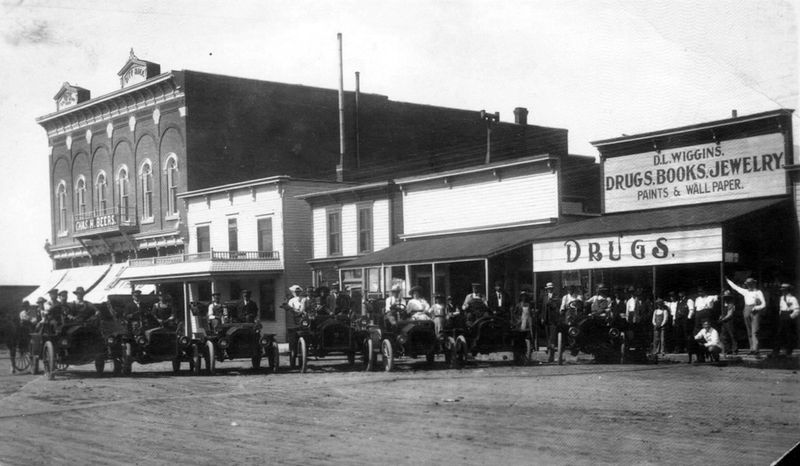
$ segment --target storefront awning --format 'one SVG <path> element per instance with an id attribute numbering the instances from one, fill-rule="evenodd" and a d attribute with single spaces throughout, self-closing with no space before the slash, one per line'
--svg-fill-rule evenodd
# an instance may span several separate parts
<path id="1" fill-rule="evenodd" d="M 740 217 L 774 207 L 787 202 L 785 198 L 779 199 L 773 198 L 688 206 L 610 214 L 575 222 L 562 224 L 556 227 L 544 230 L 536 236 L 535 240 L 559 239 L 589 236 L 600 236 L 622 232 L 635 232 L 689 227 L 712 226 L 717 226 Z"/>
<path id="2" fill-rule="evenodd" d="M 117 264 L 113 264 L 101 281 L 85 296 L 86 300 L 93 303 L 101 303 L 107 301 L 109 295 L 128 295 L 132 291 L 130 282 L 119 278 L 128 266 L 124 262 Z M 136 289 L 140 291 L 144 294 L 149 294 L 155 291 L 154 285 L 137 285 Z"/>
<path id="3" fill-rule="evenodd" d="M 139 262 L 126 268 L 120 275 L 120 279 L 129 281 L 133 283 L 151 283 L 175 281 L 222 276 L 256 275 L 261 273 L 282 272 L 284 267 L 279 259 L 235 260 L 228 261 L 220 260 L 202 260 L 161 264 L 157 263 L 159 258 L 155 258 L 155 264 L 147 265 Z M 138 261 L 147 261 L 146 258 Z"/>
<path id="4" fill-rule="evenodd" d="M 87 292 L 91 291 L 106 274 L 111 266 L 107 265 L 102 265 L 83 267 L 79 267 L 62 270 L 66 273 L 64 277 L 57 285 L 58 290 L 67 290 L 70 294 L 70 299 L 72 299 L 72 293 L 79 286 L 84 288 Z"/>
<path id="5" fill-rule="evenodd" d="M 442 262 L 472 260 L 482 260 L 531 243 L 534 237 L 555 227 L 549 226 L 541 226 L 533 228 L 526 228 L 511 230 L 502 230 L 407 240 L 371 254 L 362 257 L 342 265 L 342 268 L 350 268 L 383 265 Z"/>
<path id="6" fill-rule="evenodd" d="M 66 274 L 66 270 L 62 269 L 58 270 L 52 270 L 49 274 L 47 278 L 43 281 L 41 285 L 23 299 L 33 305 L 39 297 L 43 298 L 48 299 L 48 291 L 51 289 L 56 288 L 63 279 Z"/>

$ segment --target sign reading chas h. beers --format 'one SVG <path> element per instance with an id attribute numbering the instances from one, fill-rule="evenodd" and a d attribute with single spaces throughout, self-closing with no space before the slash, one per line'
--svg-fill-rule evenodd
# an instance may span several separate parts
<path id="1" fill-rule="evenodd" d="M 604 187 L 605 209 L 607 213 L 749 198 L 786 194 L 787 188 L 784 167 L 787 163 L 783 135 L 779 133 L 679 148 L 610 158 L 604 162 Z"/>
<path id="2" fill-rule="evenodd" d="M 722 232 L 720 227 L 690 230 L 636 233 L 589 238 L 569 238 L 546 242 L 533 242 L 533 271 L 538 272 L 606 268 L 645 266 L 709 262 L 718 262 L 722 260 Z"/>

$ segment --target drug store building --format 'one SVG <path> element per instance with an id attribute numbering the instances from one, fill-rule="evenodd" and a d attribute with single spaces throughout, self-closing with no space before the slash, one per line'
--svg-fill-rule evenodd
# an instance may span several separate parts
<path id="1" fill-rule="evenodd" d="M 792 141 L 791 110 L 781 110 L 594 142 L 601 155 L 602 189 L 602 216 L 548 229 L 532 241 L 534 280 L 540 285 L 551 280 L 558 287 L 576 285 L 589 293 L 601 282 L 613 288 L 634 286 L 657 297 L 681 290 L 691 293 L 700 285 L 713 294 L 727 287 L 723 278 L 728 277 L 739 283 L 751 276 L 760 282 L 768 296 L 776 292 L 780 281 L 795 281 L 798 258 L 798 233 L 797 210 L 787 170 L 794 162 Z"/>

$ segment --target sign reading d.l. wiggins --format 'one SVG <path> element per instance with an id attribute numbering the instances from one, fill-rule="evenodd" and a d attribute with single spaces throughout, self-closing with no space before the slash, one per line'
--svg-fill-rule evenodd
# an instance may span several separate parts
<path id="1" fill-rule="evenodd" d="M 787 163 L 784 136 L 778 133 L 705 144 L 611 158 L 603 163 L 605 212 L 617 212 L 778 195 L 787 194 L 787 185 L 784 167 Z"/>
<path id="2" fill-rule="evenodd" d="M 570 238 L 533 244 L 533 272 L 662 265 L 689 263 L 718 262 L 722 260 L 722 228 L 706 228 L 690 230 L 636 233 L 590 238 Z"/>

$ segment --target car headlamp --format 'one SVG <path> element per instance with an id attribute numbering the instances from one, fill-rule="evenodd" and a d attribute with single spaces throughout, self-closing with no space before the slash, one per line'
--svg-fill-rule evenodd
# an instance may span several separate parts
<path id="1" fill-rule="evenodd" d="M 400 344 L 402 344 L 406 343 L 407 339 L 405 335 L 402 335 L 398 337 L 397 340 Z"/>
<path id="2" fill-rule="evenodd" d="M 609 332 L 609 336 L 613 338 L 618 338 L 620 335 L 620 330 L 616 328 L 610 328 L 608 334 Z"/>
<path id="3" fill-rule="evenodd" d="M 182 336 L 180 339 L 180 344 L 184 346 L 188 345 L 189 341 L 189 338 L 186 336 Z"/>
<path id="4" fill-rule="evenodd" d="M 138 342 L 136 343 L 140 345 L 144 345 L 148 342 L 147 341 L 146 337 L 142 336 L 139 336 L 136 341 Z"/>
<path id="5" fill-rule="evenodd" d="M 220 348 L 224 348 L 223 349 L 228 347 L 228 341 L 225 339 L 220 339 L 218 344 Z"/>
<path id="6" fill-rule="evenodd" d="M 306 319 L 303 319 L 301 322 L 301 327 L 302 327 L 306 328 L 310 326 L 310 322 Z"/>
<path id="7" fill-rule="evenodd" d="M 573 338 L 579 335 L 580 331 L 577 327 L 570 327 L 568 331 L 568 335 Z"/>
<path id="8" fill-rule="evenodd" d="M 114 337 L 108 337 L 107 340 L 106 339 L 108 345 L 113 345 L 115 342 L 116 341 Z"/>
<path id="9" fill-rule="evenodd" d="M 65 347 L 69 346 L 69 340 L 66 338 L 64 338 L 60 340 L 60 346 Z"/>
<path id="10" fill-rule="evenodd" d="M 269 344 L 269 338 L 265 336 L 260 339 L 260 344 L 263 346 L 265 346 Z"/>

